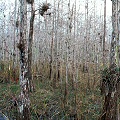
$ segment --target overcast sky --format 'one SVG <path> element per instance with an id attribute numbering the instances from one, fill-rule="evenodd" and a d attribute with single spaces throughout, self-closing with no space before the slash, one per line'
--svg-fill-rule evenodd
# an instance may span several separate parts
<path id="1" fill-rule="evenodd" d="M 99 10 L 102 6 L 103 9 L 104 5 L 103 7 L 104 3 L 104 0 L 88 0 L 89 2 L 90 3 L 94 1 L 96 2 L 96 6 Z M 111 0 L 106 0 L 107 4 L 107 15 L 111 15 L 112 9 L 112 7 L 111 2 L 112 4 Z M 14 6 L 14 1 L 16 0 L 0 0 L 0 5 L 3 1 L 4 2 L 8 5 L 6 6 L 9 7 L 9 3 L 12 3 Z M 77 5 L 83 4 L 84 6 L 84 1 L 86 0 L 75 0 L 77 1 Z M 47 0 L 50 4 L 51 2 L 52 1 L 54 0 Z M 74 0 L 71 0 L 71 2 L 74 2 Z M 41 1 L 46 1 L 44 0 L 40 0 L 41 3 Z M 35 1 L 39 1 L 39 0 L 35 0 Z M 57 1 L 58 0 L 56 0 L 56 1 Z M 68 0 L 66 0 L 66 1 L 67 1 Z M 89 5 L 89 7 L 90 7 L 90 6 Z"/>
<path id="2" fill-rule="evenodd" d="M 107 13 L 108 15 L 112 15 L 112 1 L 110 0 L 105 1 L 107 2 Z"/>
<path id="3" fill-rule="evenodd" d="M 94 7 L 94 3 L 95 1 L 96 9 L 96 14 L 101 15 L 105 14 L 104 13 L 104 0 L 88 0 L 89 4 L 88 5 L 90 11 L 91 9 L 91 12 L 92 12 L 91 8 L 92 10 Z M 11 11 L 13 11 L 14 7 L 15 0 L 0 0 L 0 10 L 2 7 L 3 9 L 5 5 L 6 7 L 5 14 L 7 14 Z M 106 13 L 108 17 L 106 18 L 109 18 L 112 14 L 112 4 L 111 0 L 106 0 L 107 4 L 106 8 L 107 7 Z M 85 8 L 85 0 L 76 0 L 77 3 L 77 7 L 78 9 L 80 5 L 80 13 L 82 10 L 84 14 Z M 35 0 L 35 2 L 38 1 L 40 1 L 40 3 L 45 2 L 43 1 L 47 1 L 45 0 Z M 47 2 L 53 4 L 53 1 L 55 0 L 46 0 L 49 1 Z M 72 5 L 75 1 L 75 0 L 71 0 L 71 7 Z M 64 0 L 66 1 L 62 0 L 67 4 L 69 0 Z M 3 12 L 1 15 L 0 13 L 0 18 L 2 14 L 3 16 Z M 57 2 L 58 0 L 55 1 Z M 0 12 L 2 11 L 1 9 Z M 18 1 L 20 0 L 16 0 Z"/>

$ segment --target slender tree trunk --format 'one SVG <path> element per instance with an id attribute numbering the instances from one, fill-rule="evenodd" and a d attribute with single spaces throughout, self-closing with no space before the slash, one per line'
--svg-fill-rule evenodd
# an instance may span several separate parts
<path id="1" fill-rule="evenodd" d="M 26 75 L 27 73 L 27 64 L 25 51 L 26 35 L 26 6 L 27 8 L 26 4 L 26 0 L 21 0 L 20 3 L 21 4 L 20 7 L 20 39 L 19 43 L 17 47 L 19 48 L 20 60 L 20 81 L 21 93 L 19 97 L 21 104 L 18 104 L 19 107 L 19 111 L 21 114 L 20 120 L 30 120 L 30 102 L 28 90 L 28 80 Z"/>
<path id="2" fill-rule="evenodd" d="M 106 0 L 104 0 L 104 30 L 103 43 L 103 66 L 105 66 L 105 44 L 106 32 Z"/>
<path id="3" fill-rule="evenodd" d="M 67 30 L 67 38 L 65 42 L 66 44 L 66 62 L 65 60 L 66 64 L 66 74 L 65 87 L 64 100 L 64 106 L 66 106 L 68 102 L 68 87 L 69 73 L 69 66 L 70 52 L 70 45 L 71 37 L 72 23 L 73 11 L 73 7 L 71 12 L 70 10 L 70 2 L 72 1 L 69 0 L 68 7 L 68 14 L 69 12 L 68 17 Z"/>
<path id="4" fill-rule="evenodd" d="M 118 7 L 118 0 L 112 0 L 112 25 L 113 29 L 112 36 L 111 46 L 110 57 L 110 66 L 108 70 L 110 71 L 109 75 L 108 77 L 110 78 L 106 78 L 106 81 L 107 82 L 102 84 L 104 84 L 104 86 L 109 90 L 105 91 L 105 98 L 103 108 L 103 113 L 100 119 L 101 120 L 116 120 L 120 119 L 118 117 L 118 92 L 120 88 L 118 87 L 119 85 L 119 71 L 117 71 L 118 67 L 118 59 L 117 52 L 119 51 L 116 51 L 117 46 L 118 42 L 118 19 L 117 21 L 118 10 L 117 5 Z M 109 79 L 111 80 L 107 80 L 107 79 Z M 107 84 L 107 87 L 106 85 Z"/>
<path id="5" fill-rule="evenodd" d="M 51 47 L 50 59 L 49 66 L 49 78 L 52 82 L 53 70 L 53 55 L 54 41 L 54 15 L 53 15 L 52 28 L 53 26 L 52 30 L 52 34 Z"/>
<path id="6" fill-rule="evenodd" d="M 15 48 L 16 44 L 15 46 L 16 42 L 15 44 L 16 38 L 16 26 L 14 26 L 14 44 L 13 49 L 14 47 L 13 52 L 13 75 L 14 83 L 16 78 L 15 67 L 15 60 L 16 54 L 15 56 L 16 52 L 15 54 L 16 50 Z M 16 12 L 17 0 L 15 0 L 15 6 L 14 19 L 14 25 L 16 25 Z"/>
<path id="7" fill-rule="evenodd" d="M 35 5 L 34 7 L 34 1 L 31 5 L 31 11 L 32 9 L 31 14 L 30 23 L 29 34 L 28 47 L 28 72 L 29 86 L 29 90 L 31 93 L 34 89 L 34 87 L 32 79 L 32 51 L 33 37 L 33 29 L 34 25 L 35 11 L 35 7 L 34 9 Z"/>
<path id="8" fill-rule="evenodd" d="M 50 63 L 49 64 L 50 71 L 49 72 L 49 79 L 52 80 L 53 66 L 52 68 L 53 60 L 53 40 L 54 42 L 53 38 L 54 39 L 52 34 L 51 48 Z"/>
<path id="9" fill-rule="evenodd" d="M 61 41 L 61 40 L 58 36 L 58 43 L 57 47 L 58 45 L 57 50 L 58 48 L 57 53 L 57 77 L 58 83 L 60 80 L 60 64 L 61 66 L 60 61 L 60 49 L 61 43 L 60 45 Z M 58 5 L 58 12 L 57 19 L 58 29 L 61 29 L 59 28 L 60 16 L 60 6 L 61 4 L 59 0 Z M 59 34 L 59 31 L 58 32 Z"/>

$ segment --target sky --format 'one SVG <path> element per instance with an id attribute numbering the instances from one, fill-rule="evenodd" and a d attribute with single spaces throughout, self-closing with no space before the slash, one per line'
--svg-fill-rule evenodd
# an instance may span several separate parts
<path id="1" fill-rule="evenodd" d="M 0 0 L 0 14 L 0 19 L 2 19 L 3 13 L 1 11 L 2 11 L 4 10 L 7 17 L 7 14 L 11 11 L 13 11 L 15 5 L 13 4 L 15 4 L 15 0 Z M 104 13 L 104 0 L 88 0 L 89 4 L 88 4 L 90 12 L 89 10 L 89 13 L 93 11 L 92 10 L 94 7 L 94 1 L 96 6 L 96 8 L 95 6 L 96 12 L 96 14 L 101 15 L 105 14 Z M 112 1 L 110 0 L 106 0 L 107 3 L 105 4 L 107 4 L 106 9 L 107 21 L 109 18 L 109 20 L 111 19 L 112 11 Z M 78 8 L 80 9 L 80 13 L 82 10 L 84 14 L 85 10 L 85 0 L 76 0 L 77 7 Z M 54 3 L 53 1 L 55 0 L 47 0 L 48 4 L 49 3 L 53 4 Z M 35 0 L 35 2 L 37 1 L 41 1 L 39 2 L 42 3 L 46 1 L 46 0 Z M 75 0 L 71 0 L 71 7 L 75 1 Z M 69 0 L 65 0 L 65 1 L 63 0 L 66 4 L 67 4 Z M 57 3 L 59 1 L 57 0 L 56 0 Z M 2 7 L 3 10 L 1 10 Z M 20 0 L 16 0 L 18 1 Z M 60 2 L 61 0 L 59 0 Z"/>
<path id="2" fill-rule="evenodd" d="M 112 1 L 110 0 L 106 0 L 106 6 L 107 4 L 106 8 L 107 7 L 106 13 L 111 16 L 112 14 Z"/>
<path id="3" fill-rule="evenodd" d="M 91 5 L 92 7 L 93 1 L 97 2 L 96 3 L 96 6 L 98 11 L 100 11 L 101 7 L 103 10 L 104 6 L 104 0 L 92 0 L 88 0 L 89 3 L 92 3 Z M 111 16 L 112 12 L 112 7 L 111 2 L 112 4 L 111 0 L 106 0 L 107 4 L 107 11 L 106 9 L 107 15 Z M 1 3 L 4 2 L 7 4 L 7 8 L 11 7 L 9 5 L 9 3 L 12 3 L 14 7 L 14 1 L 16 0 L 0 0 L 0 6 L 1 8 Z M 85 5 L 84 2 L 86 0 L 76 0 L 77 1 L 77 5 L 81 5 L 80 4 L 83 6 L 83 8 L 81 7 L 83 10 L 84 8 L 84 5 Z M 54 0 L 47 0 L 49 3 L 52 3 L 50 2 Z M 45 0 L 40 0 L 40 2 L 43 1 L 47 1 Z M 74 2 L 75 0 L 71 0 L 71 2 Z M 35 1 L 36 1 L 37 0 L 35 0 Z M 57 1 L 58 0 L 56 0 L 56 1 Z M 68 0 L 66 0 L 66 1 L 67 1 Z M 9 9 L 8 8 L 8 10 L 9 10 Z"/>

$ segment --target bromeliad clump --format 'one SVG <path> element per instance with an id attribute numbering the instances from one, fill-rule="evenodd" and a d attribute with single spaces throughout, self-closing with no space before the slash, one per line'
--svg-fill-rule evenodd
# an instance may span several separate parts
<path id="1" fill-rule="evenodd" d="M 19 21 L 17 19 L 16 24 L 17 29 L 19 26 Z"/>
<path id="2" fill-rule="evenodd" d="M 33 4 L 34 0 L 27 0 L 25 1 L 29 4 Z"/>
<path id="3" fill-rule="evenodd" d="M 23 63 L 25 59 L 24 60 L 25 51 L 25 47 L 24 43 L 19 43 L 18 42 L 17 47 L 20 51 L 20 58 L 22 62 Z"/>
<path id="4" fill-rule="evenodd" d="M 43 16 L 45 12 L 47 12 L 48 9 L 50 9 L 50 4 L 48 3 L 43 3 L 39 11 L 40 15 Z"/>

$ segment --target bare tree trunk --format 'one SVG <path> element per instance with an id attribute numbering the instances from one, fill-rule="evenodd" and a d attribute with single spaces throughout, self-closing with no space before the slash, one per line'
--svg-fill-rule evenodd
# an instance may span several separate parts
<path id="1" fill-rule="evenodd" d="M 49 66 L 49 78 L 52 82 L 53 70 L 53 55 L 54 41 L 54 18 L 55 16 L 53 14 L 52 28 L 53 26 L 52 30 L 52 34 L 51 47 L 50 59 Z"/>
<path id="2" fill-rule="evenodd" d="M 104 0 L 104 31 L 103 44 L 103 66 L 105 66 L 105 44 L 106 32 L 106 0 Z"/>
<path id="3" fill-rule="evenodd" d="M 106 95 L 105 98 L 104 105 L 103 112 L 104 110 L 102 117 L 101 116 L 100 120 L 118 120 L 117 113 L 117 108 L 116 110 L 117 106 L 117 102 L 116 102 L 118 98 L 117 94 L 114 95 L 114 97 L 112 97 L 111 93 L 108 93 L 107 97 Z"/>
<path id="4" fill-rule="evenodd" d="M 105 93 L 105 98 L 103 108 L 103 113 L 101 118 L 99 119 L 102 120 L 118 120 L 118 96 L 119 86 L 118 88 L 119 84 L 119 70 L 117 70 L 118 68 L 118 58 L 117 54 L 118 52 L 116 48 L 117 48 L 118 40 L 119 40 L 118 37 L 118 18 L 117 20 L 118 16 L 118 0 L 114 0 L 114 1 L 112 0 L 112 25 L 113 29 L 112 36 L 111 46 L 110 57 L 110 67 L 108 69 L 108 76 L 105 77 L 107 78 L 103 78 L 107 81 L 105 83 L 104 81 L 102 82 L 103 86 L 101 86 L 107 88 L 107 91 L 103 92 Z"/>
<path id="5" fill-rule="evenodd" d="M 13 49 L 14 47 L 13 52 L 13 75 L 14 83 L 16 78 L 15 67 L 15 60 L 16 54 L 15 56 L 16 52 L 15 54 L 16 48 L 15 46 L 17 45 L 15 45 L 16 43 L 15 44 L 16 40 L 16 26 L 14 26 L 14 44 Z M 16 25 L 16 12 L 17 0 L 15 0 L 15 6 L 14 19 L 14 25 Z"/>
<path id="6" fill-rule="evenodd" d="M 29 90 L 31 93 L 34 89 L 34 87 L 32 79 L 32 51 L 33 37 L 33 28 L 34 24 L 35 12 L 35 7 L 34 9 L 35 5 L 34 7 L 34 1 L 31 5 L 31 11 L 32 9 L 31 14 L 30 22 L 29 35 L 28 48 L 28 72 L 29 86 Z"/>
<path id="7" fill-rule="evenodd" d="M 84 68 L 84 72 L 87 72 L 87 88 L 90 89 L 90 83 L 89 70 L 88 66 L 89 60 L 88 46 L 89 38 L 89 32 L 88 34 L 89 27 L 88 29 L 89 25 L 88 21 L 89 23 L 88 18 L 89 9 L 88 11 L 89 7 L 89 3 L 88 0 L 86 0 L 85 9 L 85 16 L 86 26 L 85 30 L 86 28 L 85 39 L 85 54 L 84 52 L 85 56 Z"/>
<path id="8" fill-rule="evenodd" d="M 21 93 L 19 97 L 20 103 L 19 105 L 18 103 L 19 109 L 19 111 L 21 114 L 20 120 L 30 120 L 30 102 L 28 90 L 28 80 L 26 75 L 27 73 L 27 66 L 26 57 L 25 50 L 26 34 L 26 27 L 25 29 L 26 25 L 25 26 L 26 22 L 26 0 L 21 0 L 20 3 L 21 4 L 20 7 L 20 39 L 19 43 L 17 47 L 19 48 L 20 58 L 20 79 Z"/>
<path id="9" fill-rule="evenodd" d="M 60 61 L 60 44 L 61 46 L 60 41 L 61 43 L 60 39 L 61 40 L 58 36 L 58 38 L 57 47 L 58 45 L 57 50 L 57 76 L 56 77 L 59 82 L 60 78 L 60 64 L 61 66 Z M 61 4 L 59 0 L 58 5 L 58 10 L 57 21 L 57 25 L 58 23 L 59 24 L 60 20 L 60 6 Z M 58 30 L 59 29 L 59 25 L 58 26 Z M 58 32 L 59 34 L 59 31 Z"/>
<path id="10" fill-rule="evenodd" d="M 67 38 L 65 42 L 66 46 L 66 52 L 64 53 L 66 53 L 65 57 L 66 55 L 65 62 L 65 66 L 66 64 L 65 69 L 66 76 L 65 80 L 65 84 L 64 97 L 64 108 L 65 108 L 67 104 L 68 94 L 68 61 L 69 47 L 69 41 L 70 37 L 69 39 L 70 35 L 69 30 L 70 16 L 68 14 L 68 18 L 69 20 L 67 24 L 68 24 L 67 29 L 67 35 L 68 33 Z M 69 0 L 68 7 L 68 12 L 70 15 L 70 0 Z"/>
<path id="11" fill-rule="evenodd" d="M 68 14 L 69 12 L 68 17 L 67 30 L 67 38 L 65 42 L 66 44 L 66 62 L 65 60 L 66 64 L 66 74 L 65 87 L 64 100 L 64 107 L 67 105 L 68 101 L 68 83 L 69 77 L 68 79 L 69 75 L 68 77 L 69 73 L 69 66 L 70 52 L 70 45 L 71 37 L 72 23 L 73 11 L 73 7 L 71 12 L 70 10 L 70 2 L 72 1 L 69 0 L 68 7 Z"/>
<path id="12" fill-rule="evenodd" d="M 51 52 L 49 65 L 50 70 L 49 73 L 49 79 L 52 80 L 53 66 L 52 68 L 53 60 L 53 40 L 54 42 L 53 38 L 54 39 L 52 34 L 51 48 Z"/>

